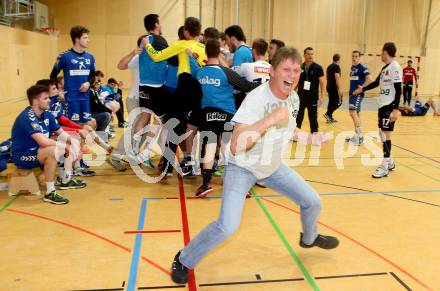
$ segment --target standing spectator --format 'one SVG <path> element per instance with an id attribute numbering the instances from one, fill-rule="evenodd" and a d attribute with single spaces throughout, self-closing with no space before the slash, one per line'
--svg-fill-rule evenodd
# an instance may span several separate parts
<path id="1" fill-rule="evenodd" d="M 403 83 L 403 94 L 404 100 L 403 104 L 407 103 L 409 107 L 410 104 L 411 106 L 412 90 L 414 82 L 417 88 L 417 75 L 416 71 L 412 66 L 412 60 L 408 60 L 407 65 L 407 67 L 403 69 L 403 78 L 404 76 Z"/>
<path id="2" fill-rule="evenodd" d="M 304 51 L 305 62 L 301 66 L 302 71 L 298 86 L 298 94 L 300 98 L 300 105 L 297 120 L 297 126 L 300 130 L 304 117 L 305 108 L 307 108 L 311 133 L 315 135 L 318 131 L 318 122 L 317 117 L 318 107 L 321 106 L 324 93 L 325 83 L 325 79 L 322 66 L 314 62 L 314 49 L 308 46 Z"/>
<path id="3" fill-rule="evenodd" d="M 324 115 L 328 123 L 334 123 L 338 121 L 333 118 L 334 111 L 341 106 L 343 94 L 342 93 L 341 73 L 340 64 L 340 54 L 333 54 L 333 63 L 328 66 L 326 71 L 327 81 L 327 85 L 326 87 L 329 99 L 328 102 L 327 112 Z"/>

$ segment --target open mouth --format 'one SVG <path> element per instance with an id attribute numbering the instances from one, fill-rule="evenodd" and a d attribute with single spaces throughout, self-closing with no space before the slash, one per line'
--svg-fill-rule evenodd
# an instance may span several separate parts
<path id="1" fill-rule="evenodd" d="M 293 85 L 293 82 L 289 81 L 284 81 L 284 85 L 290 87 L 294 86 Z"/>

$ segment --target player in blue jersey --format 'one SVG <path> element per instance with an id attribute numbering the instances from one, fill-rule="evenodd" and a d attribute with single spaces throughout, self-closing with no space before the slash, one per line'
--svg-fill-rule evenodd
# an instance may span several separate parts
<path id="1" fill-rule="evenodd" d="M 348 140 L 352 142 L 356 145 L 360 145 L 363 140 L 361 126 L 360 112 L 361 108 L 361 104 L 364 97 L 363 93 L 356 96 L 353 95 L 354 90 L 355 90 L 360 86 L 365 86 L 369 84 L 372 80 L 371 75 L 367 67 L 360 62 L 361 53 L 355 49 L 352 53 L 352 64 L 350 74 L 349 106 L 349 112 L 354 124 L 355 130 L 355 135 Z"/>
<path id="2" fill-rule="evenodd" d="M 234 88 L 244 92 L 248 92 L 257 87 L 260 83 L 252 83 L 242 78 L 230 68 L 220 66 L 219 58 L 220 52 L 220 42 L 216 39 L 209 39 L 206 43 L 206 52 L 208 59 L 207 65 L 197 71 L 196 76 L 202 87 L 203 96 L 201 101 L 202 115 L 201 127 L 200 128 L 202 140 L 202 148 L 203 168 L 202 173 L 203 179 L 203 183 L 198 189 L 196 193 L 196 197 L 204 197 L 213 190 L 209 185 L 213 171 L 214 159 L 219 138 L 224 145 L 229 142 L 230 133 L 223 135 L 223 133 L 231 132 L 233 127 L 230 121 L 237 110 L 235 104 L 235 99 L 233 93 Z"/>
<path id="3" fill-rule="evenodd" d="M 59 55 L 50 75 L 50 79 L 56 80 L 59 73 L 63 71 L 66 93 L 66 97 L 68 104 L 68 118 L 77 123 L 89 123 L 94 125 L 91 121 L 91 115 L 89 99 L 89 89 L 94 77 L 95 69 L 95 61 L 93 55 L 85 51 L 89 42 L 88 29 L 81 26 L 76 26 L 71 29 L 70 34 L 73 45 L 71 49 L 64 52 Z"/>
<path id="4" fill-rule="evenodd" d="M 158 118 L 163 118 L 166 112 L 166 105 L 169 98 L 169 94 L 164 85 L 167 75 L 168 66 L 167 61 L 155 62 L 143 48 L 139 56 L 139 74 L 140 78 L 139 89 L 139 104 L 142 109 L 147 109 L 142 112 L 134 128 L 133 143 L 133 149 L 128 154 L 126 161 L 135 164 L 143 164 L 150 168 L 154 168 L 154 166 L 149 158 L 149 146 L 157 133 L 152 131 L 144 132 L 144 128 L 150 122 L 151 116 L 151 112 L 155 114 L 154 122 L 158 123 Z M 149 14 L 144 17 L 144 26 L 149 35 L 147 36 L 148 40 L 156 50 L 161 50 L 168 47 L 168 43 L 161 35 L 161 25 L 159 19 L 159 15 L 155 14 Z M 145 144 L 146 150 L 140 153 L 140 146 L 143 135 L 146 135 L 146 142 Z"/>
<path id="5" fill-rule="evenodd" d="M 12 128 L 12 159 L 14 163 L 18 168 L 29 169 L 39 167 L 43 168 L 47 190 L 43 201 L 55 204 L 67 204 L 69 200 L 58 194 L 55 189 L 55 178 L 54 174 L 57 166 L 57 162 L 63 155 L 67 156 L 64 160 L 65 170 L 58 188 L 63 189 L 83 188 L 87 185 L 83 182 L 72 178 L 72 169 L 73 161 L 78 159 L 80 155 L 79 147 L 79 143 L 63 131 L 53 115 L 48 111 L 50 103 L 48 87 L 40 85 L 33 85 L 27 91 L 27 95 L 30 105 L 23 110 L 18 116 L 15 121 Z M 59 136 L 59 141 L 50 139 L 51 133 Z M 64 140 L 65 151 L 60 152 L 60 144 Z"/>
<path id="6" fill-rule="evenodd" d="M 233 54 L 232 67 L 233 70 L 237 70 L 241 64 L 246 63 L 250 63 L 254 62 L 252 54 L 252 49 L 246 45 L 246 38 L 244 33 L 241 27 L 237 25 L 232 25 L 225 29 L 226 42 L 228 46 Z M 246 95 L 245 93 L 236 90 L 234 93 L 236 96 L 236 105 L 237 109 L 240 106 Z"/>

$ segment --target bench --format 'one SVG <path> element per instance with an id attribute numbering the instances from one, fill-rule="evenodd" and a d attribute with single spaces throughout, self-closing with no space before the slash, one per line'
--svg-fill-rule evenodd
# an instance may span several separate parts
<path id="1" fill-rule="evenodd" d="M 28 169 L 18 169 L 15 165 L 10 163 L 7 167 L 8 168 L 1 173 L 2 176 L 6 176 L 9 184 L 8 191 L 8 196 L 14 196 L 18 194 L 23 192 L 27 192 L 34 196 L 41 196 L 40 186 L 44 185 L 43 173 L 40 168 Z"/>

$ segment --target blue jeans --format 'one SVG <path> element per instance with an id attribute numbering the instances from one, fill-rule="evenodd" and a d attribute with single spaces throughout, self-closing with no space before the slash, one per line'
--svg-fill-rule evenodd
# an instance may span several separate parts
<path id="1" fill-rule="evenodd" d="M 179 260 L 186 267 L 191 269 L 195 267 L 198 263 L 207 253 L 225 240 L 237 230 L 240 224 L 244 202 L 247 193 L 254 185 L 258 180 L 251 172 L 236 165 L 230 163 L 225 166 L 223 177 L 223 191 L 222 204 L 219 218 L 210 224 L 197 235 L 182 251 Z M 303 242 L 307 244 L 312 244 L 318 235 L 317 228 L 317 222 L 321 208 L 321 204 L 319 194 L 310 186 L 306 182 L 301 176 L 287 166 L 283 164 L 270 176 L 261 180 L 262 184 L 288 197 L 300 206 L 301 212 L 301 219 L 303 231 Z"/>

